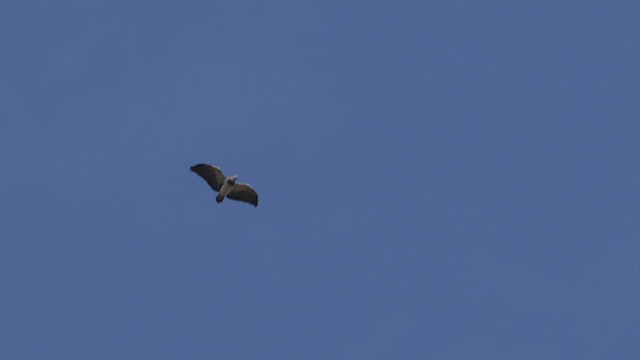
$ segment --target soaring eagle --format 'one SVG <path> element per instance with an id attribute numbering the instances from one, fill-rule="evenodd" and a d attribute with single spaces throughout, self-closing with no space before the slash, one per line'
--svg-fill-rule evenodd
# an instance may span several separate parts
<path id="1" fill-rule="evenodd" d="M 225 197 L 235 200 L 246 202 L 257 207 L 258 203 L 258 196 L 256 192 L 249 184 L 237 183 L 237 175 L 227 177 L 224 175 L 219 167 L 206 164 L 198 164 L 190 167 L 190 169 L 204 179 L 213 190 L 217 192 L 216 201 L 221 204 Z"/>

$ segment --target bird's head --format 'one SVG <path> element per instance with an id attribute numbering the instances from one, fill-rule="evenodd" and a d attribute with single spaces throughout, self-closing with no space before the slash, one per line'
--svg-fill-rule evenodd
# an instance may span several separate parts
<path id="1" fill-rule="evenodd" d="M 237 175 L 233 175 L 235 176 L 231 176 L 227 178 L 227 183 L 230 185 L 235 185 L 236 181 L 238 177 Z"/>

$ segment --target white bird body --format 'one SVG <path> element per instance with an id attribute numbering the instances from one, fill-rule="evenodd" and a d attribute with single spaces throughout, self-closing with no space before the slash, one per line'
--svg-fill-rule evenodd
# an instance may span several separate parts
<path id="1" fill-rule="evenodd" d="M 220 196 L 223 198 L 227 196 L 233 189 L 236 185 L 236 182 L 237 176 L 232 176 L 226 178 L 221 188 L 218 196 Z"/>

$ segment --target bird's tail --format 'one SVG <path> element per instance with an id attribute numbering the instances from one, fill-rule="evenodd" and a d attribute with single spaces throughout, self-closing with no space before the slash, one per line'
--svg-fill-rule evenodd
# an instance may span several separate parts
<path id="1" fill-rule="evenodd" d="M 219 193 L 216 197 L 216 201 L 217 203 L 221 203 L 224 199 L 224 198 L 225 197 L 220 194 Z"/>

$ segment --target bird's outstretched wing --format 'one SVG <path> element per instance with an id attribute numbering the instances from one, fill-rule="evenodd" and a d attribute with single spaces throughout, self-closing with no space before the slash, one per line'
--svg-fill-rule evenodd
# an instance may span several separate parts
<path id="1" fill-rule="evenodd" d="M 190 169 L 204 179 L 209 185 L 212 189 L 219 192 L 225 180 L 225 177 L 221 171 L 222 170 L 218 167 L 206 164 L 198 164 L 191 167 Z"/>
<path id="2" fill-rule="evenodd" d="M 258 195 L 254 189 L 248 184 L 242 184 L 238 183 L 231 191 L 227 196 L 229 198 L 235 200 L 243 201 L 253 205 L 256 207 L 258 206 Z"/>

